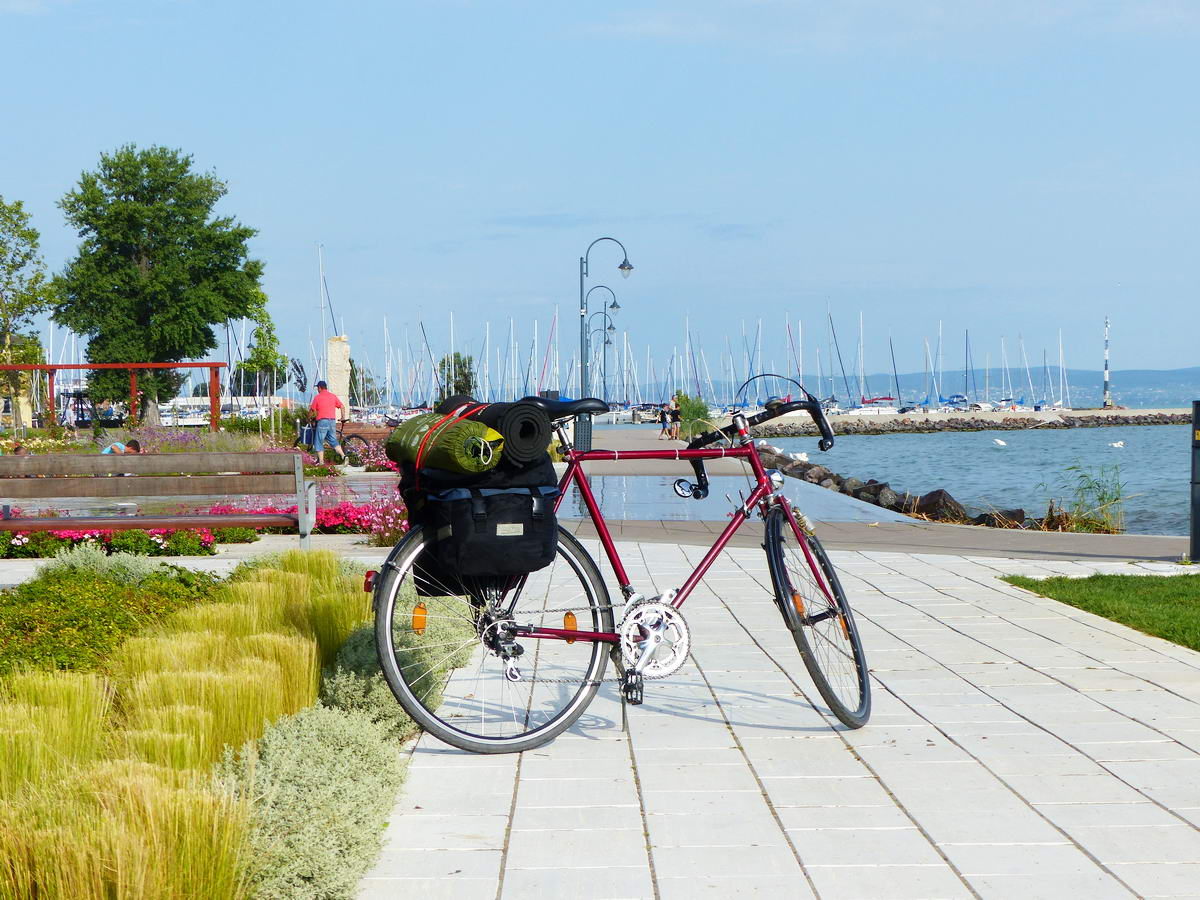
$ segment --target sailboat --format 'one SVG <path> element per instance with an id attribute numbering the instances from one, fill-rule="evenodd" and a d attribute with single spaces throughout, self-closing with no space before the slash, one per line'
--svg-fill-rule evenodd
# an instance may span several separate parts
<path id="1" fill-rule="evenodd" d="M 1067 379 L 1061 329 L 1059 331 L 1059 360 L 1058 364 L 1059 386 L 1058 399 L 1051 405 L 1051 409 L 1059 411 L 1066 411 L 1072 409 L 1070 402 L 1069 386 Z"/>
<path id="2" fill-rule="evenodd" d="M 898 413 L 898 408 L 893 405 L 897 399 L 892 396 L 878 396 L 868 397 L 869 387 L 867 383 L 865 372 L 865 348 L 863 315 L 860 310 L 860 333 L 858 351 L 859 371 L 858 375 L 859 397 L 859 405 L 848 412 L 853 415 L 882 415 Z"/>

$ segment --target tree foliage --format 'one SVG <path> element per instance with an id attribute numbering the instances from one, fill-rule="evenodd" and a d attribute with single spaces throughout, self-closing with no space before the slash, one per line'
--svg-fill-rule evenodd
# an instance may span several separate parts
<path id="1" fill-rule="evenodd" d="M 288 357 L 278 351 L 278 339 L 273 321 L 266 307 L 267 298 L 263 292 L 257 291 L 258 296 L 248 316 L 255 326 L 249 349 L 243 361 L 237 366 L 233 375 L 234 393 L 244 396 L 267 394 L 284 386 L 288 380 Z"/>
<path id="2" fill-rule="evenodd" d="M 46 275 L 44 263 L 39 253 L 39 233 L 30 223 L 30 217 L 20 200 L 8 204 L 0 195 L 0 362 L 6 364 L 37 363 L 42 361 L 40 344 L 32 333 L 22 334 L 24 329 L 31 329 L 34 317 L 47 308 L 54 295 L 52 284 Z M 14 424 L 22 426 L 20 406 L 15 400 L 30 380 L 12 371 L 4 379 L 5 391 L 14 398 Z"/>
<path id="3" fill-rule="evenodd" d="M 214 325 L 249 315 L 259 297 L 262 263 L 249 257 L 247 242 L 257 232 L 213 211 L 228 190 L 214 174 L 192 172 L 192 157 L 158 145 L 142 150 L 128 144 L 111 154 L 102 154 L 97 170 L 83 173 L 78 183 L 58 204 L 82 240 L 77 254 L 58 278 L 61 295 L 54 305 L 54 320 L 89 338 L 88 357 L 93 362 L 176 362 L 205 355 L 218 346 Z M 154 420 L 157 398 L 174 396 L 183 380 L 178 374 L 140 373 L 139 384 L 146 392 L 148 417 Z M 118 399 L 128 390 L 126 372 L 94 372 L 91 381 L 95 396 Z"/>
<path id="4" fill-rule="evenodd" d="M 473 396 L 477 388 L 473 356 L 456 352 L 444 355 L 438 363 L 438 379 L 441 394 L 439 401 L 451 396 L 463 394 Z"/>
<path id="5" fill-rule="evenodd" d="M 353 356 L 350 360 L 350 372 L 349 403 L 353 406 L 368 406 L 381 403 L 384 392 L 375 376 L 371 371 L 360 366 Z"/>
<path id="6" fill-rule="evenodd" d="M 674 398 L 679 405 L 681 414 L 681 434 L 689 437 L 697 435 L 715 426 L 710 420 L 708 407 L 699 394 L 693 396 L 681 391 Z"/>

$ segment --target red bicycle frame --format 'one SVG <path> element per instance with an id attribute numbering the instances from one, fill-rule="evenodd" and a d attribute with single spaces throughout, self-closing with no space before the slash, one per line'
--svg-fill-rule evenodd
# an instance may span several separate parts
<path id="1" fill-rule="evenodd" d="M 675 608 L 680 608 L 697 584 L 751 513 L 773 490 L 754 444 L 747 444 L 730 448 L 614 451 L 609 450 L 571 451 L 568 457 L 568 467 L 560 482 L 559 505 L 573 482 L 578 489 L 586 509 L 596 528 L 599 539 L 616 577 L 622 593 L 627 596 L 632 594 L 632 586 L 582 466 L 586 461 L 653 460 L 677 460 L 682 461 L 736 458 L 748 460 L 756 478 L 756 486 L 742 506 L 738 509 L 710 549 L 678 590 L 672 603 Z"/>
<path id="2" fill-rule="evenodd" d="M 583 463 L 590 461 L 651 460 L 667 460 L 686 461 L 732 458 L 748 460 L 756 479 L 756 485 L 750 495 L 734 513 L 729 523 L 674 596 L 672 606 L 680 608 L 737 531 L 749 518 L 754 510 L 774 493 L 774 488 L 754 445 L 742 433 L 743 444 L 732 447 L 719 447 L 698 449 L 617 451 L 611 450 L 567 451 L 568 466 L 559 483 L 559 494 L 555 506 L 556 512 L 573 483 L 577 487 L 623 594 L 627 599 L 635 593 L 583 468 Z M 535 627 L 522 632 L 522 636 L 547 639 L 617 643 L 620 637 L 616 633 Z M 802 547 L 814 572 L 819 572 L 806 545 Z M 795 522 L 785 498 L 781 498 L 790 521 Z M 828 585 L 820 584 L 821 590 L 830 596 Z"/>

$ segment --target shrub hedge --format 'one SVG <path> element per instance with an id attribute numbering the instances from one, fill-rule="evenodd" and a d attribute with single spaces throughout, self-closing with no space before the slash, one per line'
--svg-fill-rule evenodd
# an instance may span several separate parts
<path id="1" fill-rule="evenodd" d="M 255 865 L 250 876 L 250 893 L 257 900 L 322 900 L 354 897 L 358 882 L 378 854 L 383 828 L 403 778 L 403 764 L 398 745 L 388 739 L 384 730 L 363 713 L 316 706 L 275 722 L 257 743 L 248 745 L 238 757 L 229 752 L 217 771 L 219 779 L 238 796 L 252 802 L 250 846 Z"/>
<path id="2" fill-rule="evenodd" d="M 0 745 L 24 752 L 0 755 L 0 896 L 268 898 L 350 898 L 375 857 L 404 772 L 402 740 L 417 731 L 390 694 L 380 675 L 359 567 L 325 553 L 288 552 L 240 569 L 222 587 L 212 577 L 141 559 L 109 557 L 96 547 L 64 553 L 28 584 L 0 594 L 0 648 L 23 647 L 0 661 Z M 99 669 L 103 662 L 103 676 L 64 672 L 5 674 L 15 664 Z M 441 673 L 465 662 L 465 653 L 430 661 Z M 40 761 L 52 757 L 60 763 L 57 777 Z M 139 626 L 157 624 L 113 650 Z M 318 661 L 327 666 L 322 679 L 318 699 Z"/>
<path id="3" fill-rule="evenodd" d="M 104 575 L 85 576 L 74 570 L 51 567 L 37 577 L 14 588 L 0 592 L 0 675 L 20 666 L 81 670 L 95 670 L 127 637 L 174 612 L 210 598 L 218 582 L 209 574 L 165 566 L 136 581 L 118 581 Z"/>

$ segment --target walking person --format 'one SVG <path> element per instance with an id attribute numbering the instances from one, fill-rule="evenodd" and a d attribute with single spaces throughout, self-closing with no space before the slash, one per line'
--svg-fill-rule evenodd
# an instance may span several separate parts
<path id="1" fill-rule="evenodd" d="M 670 428 L 669 437 L 675 440 L 681 440 L 680 436 L 682 412 L 677 398 L 672 401 L 669 413 Z"/>
<path id="2" fill-rule="evenodd" d="M 310 409 L 314 414 L 316 421 L 314 444 L 318 465 L 324 464 L 324 448 L 327 442 L 339 455 L 343 464 L 346 460 L 346 456 L 339 443 L 336 430 L 337 410 L 345 410 L 341 400 L 329 390 L 326 382 L 322 380 L 317 382 L 317 392 L 310 405 Z"/>
<path id="3" fill-rule="evenodd" d="M 670 438 L 670 429 L 668 407 L 666 403 L 660 405 L 659 414 L 660 433 L 658 439 Z"/>

